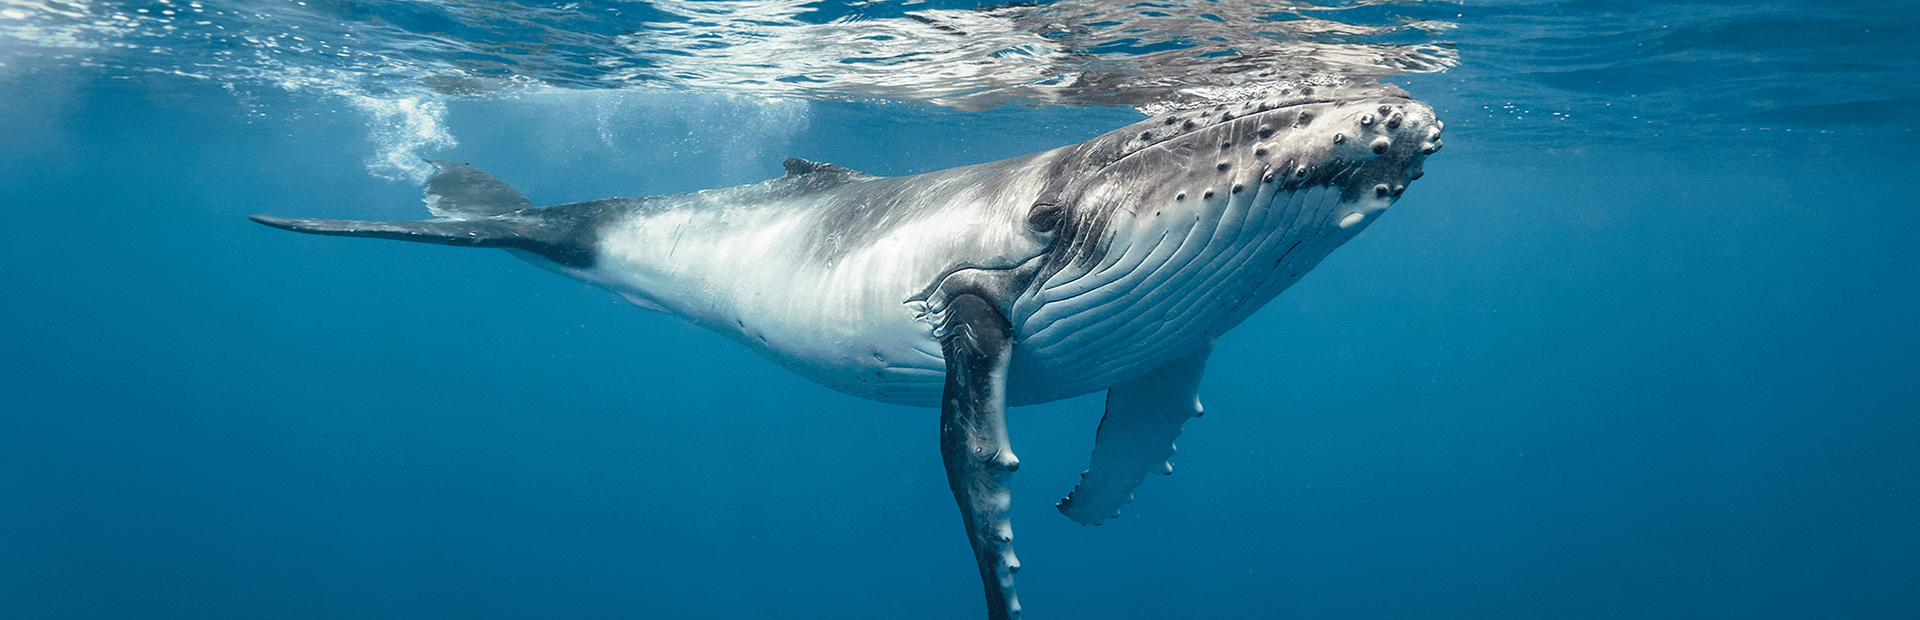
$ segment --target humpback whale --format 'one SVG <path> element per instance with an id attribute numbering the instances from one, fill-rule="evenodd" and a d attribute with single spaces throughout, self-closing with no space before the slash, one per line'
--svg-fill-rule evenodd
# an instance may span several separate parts
<path id="1" fill-rule="evenodd" d="M 1202 412 L 1196 392 L 1215 338 L 1243 321 L 1377 218 L 1421 173 L 1426 157 L 1441 148 L 1441 125 L 1430 108 L 1390 85 L 1286 88 L 1265 99 L 1164 113 L 1082 143 L 1025 156 L 906 177 L 879 177 L 824 163 L 786 159 L 784 176 L 757 184 L 668 196 L 606 199 L 539 208 L 507 184 L 469 165 L 437 160 L 424 194 L 432 219 L 396 223 L 252 216 L 259 223 L 296 232 L 502 249 L 553 272 L 608 289 L 644 308 L 671 314 L 734 339 L 788 369 L 835 390 L 878 401 L 939 408 L 941 455 L 976 558 L 992 620 L 1019 617 L 1009 508 L 1011 476 L 1019 465 L 1006 432 L 1005 409 L 1107 390 L 1107 400 L 1088 468 L 1057 508 L 1067 517 L 1090 526 L 1115 515 L 1147 473 L 1166 473 L 1182 424 Z"/>

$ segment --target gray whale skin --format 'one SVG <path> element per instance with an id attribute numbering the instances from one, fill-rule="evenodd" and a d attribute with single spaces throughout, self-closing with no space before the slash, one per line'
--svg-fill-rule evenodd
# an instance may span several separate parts
<path id="1" fill-rule="evenodd" d="M 940 451 L 980 570 L 991 620 L 1019 617 L 1012 575 L 1020 567 L 1011 548 L 1010 479 L 1018 464 L 1006 436 L 1005 408 L 1107 390 L 1107 404 L 1087 470 L 1058 510 L 1084 525 L 1115 516 L 1147 473 L 1165 473 L 1183 422 L 1201 413 L 1196 391 L 1215 337 L 1238 324 L 1379 216 L 1422 171 L 1423 160 L 1442 146 L 1433 110 L 1392 86 L 1369 84 L 1354 87 L 1289 89 L 1267 99 L 1159 115 L 1076 145 L 1010 159 L 907 177 L 875 177 L 832 165 L 789 159 L 784 176 L 758 184 L 686 194 L 537 207 L 510 186 L 468 165 L 442 161 L 424 193 L 433 218 L 409 223 L 252 217 L 267 226 L 313 234 L 383 238 L 461 246 L 501 248 L 551 271 L 611 290 L 643 308 L 666 312 L 733 338 L 781 365 L 838 391 L 886 402 L 940 408 Z"/>

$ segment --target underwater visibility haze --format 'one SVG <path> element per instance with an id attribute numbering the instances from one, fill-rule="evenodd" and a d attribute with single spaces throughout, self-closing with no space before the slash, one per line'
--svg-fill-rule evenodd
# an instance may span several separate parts
<path id="1" fill-rule="evenodd" d="M 894 2 L 76 2 L 0 0 L 0 194 L 11 232 L 0 246 L 0 618 L 409 618 L 448 617 L 979 618 L 980 581 L 941 466 L 939 410 L 858 399 L 815 384 L 718 335 L 495 251 L 287 234 L 246 221 L 250 214 L 400 222 L 427 217 L 420 190 L 439 158 L 484 168 L 541 205 L 700 191 L 772 180 L 791 156 L 882 176 L 925 174 L 1077 144 L 1150 117 L 1385 81 L 1433 108 L 1447 138 L 1399 200 L 1296 284 L 1216 342 L 1198 393 L 1208 415 L 1186 422 L 1171 476 L 1150 476 L 1116 518 L 1085 528 L 1052 506 L 1081 479 L 1105 403 L 1099 394 L 1010 409 L 1007 426 L 1020 460 L 1011 505 L 1026 618 L 1767 618 L 1920 616 L 1920 201 L 1911 196 L 1920 102 L 1920 3 L 1904 2 Z"/>

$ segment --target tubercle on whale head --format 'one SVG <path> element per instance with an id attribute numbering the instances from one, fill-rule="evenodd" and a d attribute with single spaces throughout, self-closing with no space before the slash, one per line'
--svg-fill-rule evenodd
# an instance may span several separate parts
<path id="1" fill-rule="evenodd" d="M 1430 107 L 1415 101 L 1395 86 L 1378 84 L 1363 88 L 1306 89 L 1294 95 L 1171 113 L 1133 125 L 1108 135 L 1126 140 L 1111 161 L 1099 165 L 1120 174 L 1132 172 L 1119 165 L 1131 159 L 1150 158 L 1158 152 L 1184 156 L 1187 170 L 1205 172 L 1210 167 L 1214 177 L 1185 179 L 1203 186 L 1212 183 L 1228 187 L 1227 178 L 1283 183 L 1286 189 L 1314 186 L 1339 186 L 1347 200 L 1385 184 L 1396 198 L 1410 180 L 1419 176 L 1426 156 L 1439 149 L 1441 128 Z M 1175 166 L 1159 174 L 1175 181 L 1182 171 Z M 1153 136 L 1154 127 L 1186 129 Z"/>
<path id="2" fill-rule="evenodd" d="M 1288 192 L 1314 187 L 1337 187 L 1350 208 L 1335 221 L 1344 229 L 1363 223 L 1395 201 L 1422 172 L 1425 158 L 1440 149 L 1442 126 L 1431 108 L 1391 85 L 1371 83 L 1352 87 L 1304 88 L 1257 100 L 1167 113 L 1130 125 L 1079 145 L 1055 161 L 1052 182 L 1036 201 L 1029 220 L 1042 214 L 1058 239 L 1052 269 L 1095 260 L 1104 253 L 1105 225 L 1116 210 L 1168 204 L 1197 207 L 1217 195 L 1260 189 Z"/>

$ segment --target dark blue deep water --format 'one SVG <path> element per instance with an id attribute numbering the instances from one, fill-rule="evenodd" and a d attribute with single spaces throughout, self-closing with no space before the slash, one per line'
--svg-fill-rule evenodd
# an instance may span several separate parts
<path id="1" fill-rule="evenodd" d="M 975 105 L 908 102 L 917 84 L 782 98 L 643 63 L 622 79 L 566 66 L 509 70 L 523 25 L 438 26 L 427 3 L 317 3 L 310 21 L 386 25 L 470 41 L 508 60 L 435 63 L 392 38 L 376 52 L 415 63 L 389 72 L 323 58 L 232 61 L 263 49 L 213 37 L 169 42 L 165 24 L 107 32 L 176 4 L 0 3 L 0 210 L 0 618 L 980 618 L 980 586 L 937 453 L 937 411 L 870 403 L 811 384 L 725 339 L 493 251 L 297 235 L 252 224 L 246 215 L 419 219 L 418 155 L 475 163 L 544 204 L 689 191 L 770 179 L 788 155 L 894 176 L 1000 159 L 1088 139 L 1141 117 L 1132 108 L 1057 105 L 1012 95 Z M 1586 1 L 1354 7 L 1356 24 L 1448 23 L 1368 40 L 1377 45 L 1434 44 L 1443 62 L 1386 72 L 1447 121 L 1447 146 L 1388 214 L 1219 344 L 1201 393 L 1209 414 L 1186 425 L 1173 477 L 1148 480 L 1121 518 L 1094 529 L 1069 522 L 1052 508 L 1083 470 L 1103 402 L 1096 396 L 1013 410 L 1016 543 L 1027 619 L 1162 618 L 1920 618 L 1920 132 L 1920 7 L 1912 3 L 1668 4 Z M 791 23 L 896 24 L 920 5 L 822 5 Z M 407 90 L 449 72 L 520 83 Z M 618 27 L 536 16 L 557 31 L 614 38 Z"/>

